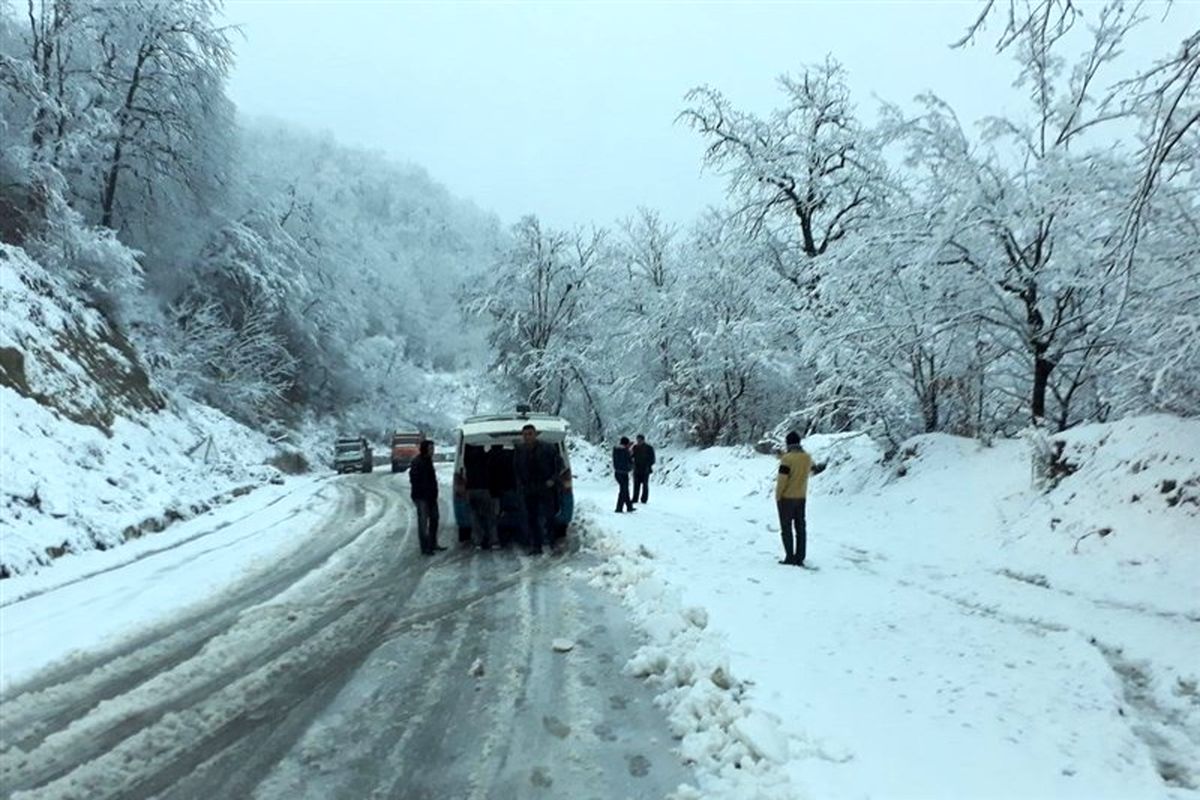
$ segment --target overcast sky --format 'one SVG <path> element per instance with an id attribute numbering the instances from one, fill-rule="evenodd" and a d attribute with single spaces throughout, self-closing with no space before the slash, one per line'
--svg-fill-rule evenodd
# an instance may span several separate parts
<path id="1" fill-rule="evenodd" d="M 333 134 L 338 140 L 420 164 L 451 191 L 499 214 L 506 224 L 531 211 L 554 225 L 606 224 L 642 205 L 658 208 L 669 218 L 683 223 L 722 198 L 722 179 L 701 172 L 701 137 L 674 122 L 688 88 L 707 83 L 724 92 L 739 106 L 765 113 L 779 100 L 774 78 L 832 54 L 846 65 L 860 110 L 871 116 L 879 98 L 905 103 L 928 89 L 948 99 L 966 122 L 1017 104 L 1011 60 L 993 54 L 991 36 L 968 49 L 949 49 L 980 9 L 976 2 L 607 3 L 595 2 L 500 3 L 229 0 L 225 15 L 244 30 L 229 92 L 243 113 L 267 115 Z M 1200 3 L 1184 1 L 1174 8 L 1166 25 L 1157 24 L 1130 47 L 1144 60 L 1165 53 L 1200 22 Z"/>

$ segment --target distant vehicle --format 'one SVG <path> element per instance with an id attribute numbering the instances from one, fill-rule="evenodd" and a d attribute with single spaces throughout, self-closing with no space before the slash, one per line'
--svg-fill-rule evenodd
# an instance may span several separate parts
<path id="1" fill-rule="evenodd" d="M 420 432 L 397 431 L 392 435 L 391 446 L 391 468 L 393 473 L 404 471 L 409 467 L 419 451 L 419 445 L 425 436 Z"/>
<path id="2" fill-rule="evenodd" d="M 339 474 L 347 472 L 371 472 L 373 468 L 373 452 L 371 446 L 364 437 L 357 436 L 355 437 L 342 437 L 338 438 L 335 445 L 334 462 L 335 471 Z"/>
<path id="3" fill-rule="evenodd" d="M 531 423 L 538 429 L 540 440 L 554 445 L 558 450 L 564 469 L 555 493 L 555 513 L 552 525 L 553 541 L 559 541 L 565 537 L 573 517 L 573 494 L 567 438 L 570 425 L 563 417 L 518 409 L 516 413 L 474 416 L 464 420 L 460 426 L 455 455 L 453 508 L 460 541 L 470 540 L 472 520 L 466 494 L 466 455 L 469 448 L 484 448 L 489 450 L 494 446 L 503 447 L 503 452 L 497 460 L 488 460 L 490 464 L 500 463 L 505 466 L 507 473 L 492 477 L 502 488 L 498 524 L 501 542 L 512 541 L 520 536 L 524 511 L 521 498 L 517 495 L 514 476 L 512 472 L 514 449 L 521 444 L 521 427 Z"/>

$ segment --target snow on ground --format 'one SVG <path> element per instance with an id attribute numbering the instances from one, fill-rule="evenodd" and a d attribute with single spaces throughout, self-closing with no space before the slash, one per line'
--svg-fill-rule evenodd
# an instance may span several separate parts
<path id="1" fill-rule="evenodd" d="M 0 578 L 30 573 L 62 556 L 107 549 L 187 519 L 259 486 L 282 480 L 280 472 L 264 463 L 280 453 L 266 438 L 208 407 L 182 400 L 170 401 L 153 388 L 129 343 L 95 308 L 85 305 L 65 283 L 18 248 L 0 244 L 0 404 Z"/>
<path id="2" fill-rule="evenodd" d="M 774 460 L 745 449 L 661 452 L 648 506 L 617 516 L 607 453 L 580 446 L 572 457 L 585 527 L 608 558 L 594 579 L 620 592 L 651 639 L 626 668 L 658 683 L 685 757 L 697 763 L 703 797 L 960 797 L 1200 798 L 1200 589 L 1200 421 L 1157 416 L 1081 428 L 1063 435 L 1056 487 L 1033 489 L 1031 449 L 1027 441 L 1001 441 L 992 446 L 941 435 L 917 437 L 887 466 L 865 436 L 815 437 L 808 446 L 829 469 L 812 479 L 808 514 L 810 571 L 775 563 L 782 555 L 773 500 Z"/>
<path id="3" fill-rule="evenodd" d="M 110 438 L 97 428 L 67 420 L 53 410 L 0 385 L 0 568 L 8 575 L 34 572 L 61 555 L 108 549 L 192 517 L 252 489 L 283 480 L 281 472 L 265 464 L 278 450 L 264 437 L 208 407 L 183 401 L 164 412 L 139 414 L 136 418 L 115 417 Z"/>
<path id="4" fill-rule="evenodd" d="M 0 582 L 0 627 L 5 645 L 0 650 L 0 692 L 77 651 L 93 650 L 130 635 L 189 606 L 222 594 L 231 585 L 261 569 L 269 571 L 282 555 L 305 545 L 306 535 L 329 510 L 334 500 L 333 483 L 324 476 L 293 479 L 286 486 L 272 485 L 210 513 L 174 525 L 168 530 L 107 552 L 94 550 L 58 561 L 54 568 Z"/>

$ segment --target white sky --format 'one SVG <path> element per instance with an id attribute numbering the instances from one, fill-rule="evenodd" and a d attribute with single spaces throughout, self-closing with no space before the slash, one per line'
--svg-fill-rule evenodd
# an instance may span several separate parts
<path id="1" fill-rule="evenodd" d="M 965 51 L 949 49 L 980 9 L 976 2 L 880 2 L 632 3 L 628 2 L 462 3 L 270 0 L 228 0 L 226 17 L 244 28 L 230 94 L 246 115 L 267 115 L 332 133 L 339 140 L 420 164 L 449 189 L 510 221 L 532 211 L 554 225 L 606 224 L 644 204 L 662 210 L 669 219 L 685 222 L 721 199 L 723 182 L 701 171 L 702 139 L 674 122 L 688 88 L 707 82 L 741 106 L 764 113 L 778 101 L 774 78 L 832 54 L 847 66 L 859 107 L 869 115 L 879 98 L 902 103 L 930 88 L 950 101 L 965 122 L 1016 104 L 1010 59 L 994 55 L 991 36 Z M 1171 50 L 1185 31 L 1200 28 L 1200 3 L 1184 1 L 1173 9 L 1166 25 L 1156 24 L 1129 48 L 1142 62 Z M 1156 23 L 1164 6 L 1150 6 Z"/>

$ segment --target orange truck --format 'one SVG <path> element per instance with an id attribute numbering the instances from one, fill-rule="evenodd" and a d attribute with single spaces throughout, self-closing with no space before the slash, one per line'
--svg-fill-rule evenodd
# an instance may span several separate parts
<path id="1" fill-rule="evenodd" d="M 391 448 L 391 467 L 393 473 L 407 470 L 414 458 L 418 455 L 420 442 L 425 438 L 421 432 L 405 431 L 397 431 L 392 435 Z"/>

